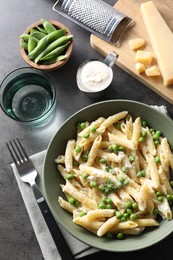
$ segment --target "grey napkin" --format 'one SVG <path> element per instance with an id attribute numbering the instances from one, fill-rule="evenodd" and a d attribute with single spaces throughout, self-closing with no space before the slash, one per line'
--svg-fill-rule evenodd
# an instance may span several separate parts
<path id="1" fill-rule="evenodd" d="M 25 183 L 22 182 L 20 178 L 17 170 L 14 164 L 11 164 L 13 170 L 25 205 L 29 215 L 32 225 L 45 260 L 61 260 L 59 253 L 55 244 L 47 227 L 41 212 L 38 206 L 33 193 L 31 187 Z M 65 230 L 60 225 L 60 228 L 70 248 L 74 255 L 74 259 L 79 259 L 85 256 L 99 251 L 98 249 L 90 247 L 87 245 L 81 242 L 72 236 Z M 42 181 L 42 170 L 43 162 L 46 150 L 31 156 L 32 160 L 39 173 L 38 180 L 38 185 L 44 196 L 43 190 Z M 168 115 L 167 110 L 165 106 L 151 106 L 156 109 L 157 109 L 161 112 Z"/>
<path id="2" fill-rule="evenodd" d="M 17 170 L 14 164 L 11 164 L 14 173 L 24 202 L 30 218 L 31 222 L 43 255 L 45 260 L 61 260 L 58 250 L 46 225 L 46 223 L 38 206 L 31 188 L 27 183 L 23 183 L 21 180 Z M 59 226 L 70 248 L 74 255 L 75 259 L 83 258 L 82 257 L 99 251 L 98 249 L 90 247 L 87 245 L 81 242 L 68 233 L 63 227 Z M 30 157 L 39 173 L 38 180 L 38 185 L 44 196 L 43 190 L 42 181 L 42 170 L 43 162 L 46 151 L 45 150 Z"/>

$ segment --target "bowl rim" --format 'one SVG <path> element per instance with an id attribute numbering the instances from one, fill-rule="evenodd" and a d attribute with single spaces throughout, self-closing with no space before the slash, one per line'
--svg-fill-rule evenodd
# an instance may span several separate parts
<path id="1" fill-rule="evenodd" d="M 74 44 L 73 39 L 72 40 L 69 46 L 66 53 L 68 54 L 67 58 L 65 60 L 59 61 L 55 63 L 47 65 L 39 64 L 34 63 L 33 61 L 28 59 L 27 56 L 25 49 L 20 45 L 20 52 L 22 57 L 27 64 L 34 68 L 41 70 L 49 71 L 50 70 L 55 70 L 59 68 L 60 68 L 66 64 L 70 57 L 71 56 Z M 71 33 L 69 29 L 62 23 L 58 21 L 54 20 L 46 20 L 50 22 L 59 28 L 65 28 L 67 31 L 67 35 L 71 35 Z M 42 24 L 40 20 L 33 23 L 29 26 L 27 28 L 23 33 L 24 34 L 28 33 L 31 29 L 38 25 Z"/>
<path id="2" fill-rule="evenodd" d="M 51 203 L 49 200 L 48 194 L 46 192 L 46 166 L 48 155 L 51 149 L 53 143 L 60 130 L 74 117 L 78 116 L 86 110 L 94 108 L 96 106 L 101 106 L 102 104 L 113 103 L 119 103 L 133 104 L 147 109 L 151 114 L 152 112 L 156 115 L 167 121 L 173 128 L 173 123 L 172 119 L 165 114 L 161 112 L 153 107 L 144 103 L 138 101 L 121 99 L 111 100 L 107 100 L 94 103 L 83 108 L 79 110 L 66 119 L 63 124 L 59 127 L 57 131 L 53 136 L 48 145 L 43 164 L 43 188 L 46 200 L 54 217 L 58 224 L 62 225 L 63 228 L 74 237 L 86 244 L 92 247 L 103 250 L 113 252 L 127 252 L 138 251 L 152 246 L 160 242 L 167 237 L 172 233 L 173 229 L 170 228 L 173 221 L 173 219 L 169 221 L 170 225 L 167 229 L 163 231 L 163 236 L 161 237 L 156 235 L 159 231 L 159 228 L 151 232 L 147 238 L 151 238 L 149 240 L 145 238 L 148 233 L 141 234 L 144 239 L 141 243 L 141 237 L 137 236 L 138 242 L 139 240 L 140 247 L 134 243 L 130 248 L 129 244 L 129 238 L 122 240 L 114 240 L 114 242 L 117 246 L 113 248 L 109 246 L 109 243 L 113 243 L 111 241 L 107 243 L 107 239 L 102 241 L 99 239 L 103 239 L 92 234 L 96 240 L 92 239 L 92 242 L 87 240 L 88 234 L 86 236 L 86 232 L 83 233 L 82 226 L 80 232 L 77 227 L 75 231 L 70 229 L 58 215 L 54 208 L 51 208 Z M 121 247 L 121 243 L 125 243 L 125 246 Z M 161 227 L 163 222 L 165 220 L 161 221 Z M 152 232 L 154 232 L 155 236 L 154 236 Z M 53 163 L 54 158 L 52 158 Z M 173 146 L 173 140 L 172 143 Z M 57 196 L 58 198 L 58 193 Z"/>

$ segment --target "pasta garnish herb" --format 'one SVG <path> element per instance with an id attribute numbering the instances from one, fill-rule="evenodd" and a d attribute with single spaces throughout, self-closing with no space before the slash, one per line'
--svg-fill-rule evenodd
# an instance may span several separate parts
<path id="1" fill-rule="evenodd" d="M 171 174 L 171 170 L 173 170 L 173 154 L 167 139 L 163 135 L 160 130 L 156 130 L 150 127 L 147 122 L 139 117 L 135 119 L 126 111 L 123 111 L 107 118 L 101 117 L 92 122 L 84 121 L 77 124 L 76 137 L 72 140 L 68 140 L 65 150 L 64 155 L 59 155 L 55 160 L 59 172 L 65 180 L 65 184 L 61 184 L 62 190 L 65 194 L 66 200 L 61 197 L 58 200 L 62 208 L 70 212 L 74 223 L 81 226 L 99 236 L 105 236 L 109 238 L 115 237 L 122 240 L 127 235 L 137 235 L 144 231 L 147 226 L 159 227 L 159 218 L 170 220 L 172 219 L 173 192 L 173 182 Z"/>

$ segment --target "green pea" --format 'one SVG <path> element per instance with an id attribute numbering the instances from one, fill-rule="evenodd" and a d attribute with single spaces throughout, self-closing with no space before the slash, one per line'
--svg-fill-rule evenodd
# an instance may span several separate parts
<path id="1" fill-rule="evenodd" d="M 84 133 L 84 136 L 83 137 L 87 139 L 87 137 L 88 139 L 90 135 L 89 134 L 89 133 Z"/>
<path id="2" fill-rule="evenodd" d="M 119 123 L 114 123 L 114 126 L 118 129 L 122 128 L 121 127 L 121 124 Z"/>
<path id="3" fill-rule="evenodd" d="M 157 198 L 159 202 L 163 202 L 163 196 L 158 196 Z"/>
<path id="4" fill-rule="evenodd" d="M 73 165 L 74 167 L 78 167 L 78 165 L 79 165 L 77 161 L 73 161 Z"/>
<path id="5" fill-rule="evenodd" d="M 123 172 L 127 172 L 128 168 L 128 167 L 124 165 L 124 167 L 123 165 L 121 169 Z"/>
<path id="6" fill-rule="evenodd" d="M 97 184 L 96 181 L 91 181 L 90 184 L 91 189 L 92 188 L 96 187 Z"/>
<path id="7" fill-rule="evenodd" d="M 125 204 L 125 208 L 127 209 L 131 209 L 132 207 L 132 202 L 131 201 L 127 201 Z"/>
<path id="8" fill-rule="evenodd" d="M 120 222 L 125 222 L 126 221 L 126 217 L 124 216 L 123 215 L 120 219 Z"/>
<path id="9" fill-rule="evenodd" d="M 127 158 L 129 158 L 129 161 L 133 162 L 135 160 L 135 156 L 131 155 Z"/>
<path id="10" fill-rule="evenodd" d="M 146 171 L 144 170 L 142 170 L 138 172 L 136 176 L 139 178 L 144 177 L 145 177 L 146 173 Z"/>
<path id="11" fill-rule="evenodd" d="M 156 164 L 159 164 L 160 162 L 160 157 L 158 156 L 156 156 L 154 160 L 155 160 Z"/>
<path id="12" fill-rule="evenodd" d="M 134 213 L 133 212 L 130 216 L 130 220 L 135 221 L 137 219 L 137 215 Z"/>
<path id="13" fill-rule="evenodd" d="M 123 146 L 119 146 L 118 149 L 118 151 L 124 151 L 124 147 Z"/>
<path id="14" fill-rule="evenodd" d="M 111 209 L 112 207 L 112 205 L 111 204 L 107 204 L 106 207 L 106 209 Z"/>
<path id="15" fill-rule="evenodd" d="M 168 201 L 173 201 L 173 198 L 171 194 L 167 194 L 167 196 L 166 196 Z"/>
<path id="16" fill-rule="evenodd" d="M 148 136 L 147 135 L 147 131 L 146 130 L 142 130 L 141 136 L 144 137 Z"/>
<path id="17" fill-rule="evenodd" d="M 105 204 L 102 202 L 98 205 L 99 209 L 104 209 L 105 208 Z"/>
<path id="18" fill-rule="evenodd" d="M 158 197 L 163 195 L 162 192 L 158 191 L 157 190 L 156 195 Z"/>
<path id="19" fill-rule="evenodd" d="M 147 121 L 143 120 L 142 119 L 141 125 L 144 127 L 148 126 L 147 125 Z"/>
<path id="20" fill-rule="evenodd" d="M 119 211 L 116 211 L 115 214 L 118 219 L 122 218 L 123 214 Z"/>
<path id="21" fill-rule="evenodd" d="M 158 140 L 154 140 L 154 142 L 156 146 L 160 144 L 160 141 Z"/>
<path id="22" fill-rule="evenodd" d="M 85 129 L 86 128 L 86 124 L 87 123 L 84 122 L 80 123 L 80 127 L 81 129 Z"/>
<path id="23" fill-rule="evenodd" d="M 106 163 L 106 159 L 104 158 L 102 158 L 99 160 L 101 164 L 105 164 Z"/>
<path id="24" fill-rule="evenodd" d="M 85 179 L 88 177 L 87 173 L 85 172 L 82 173 L 82 178 Z"/>
<path id="25" fill-rule="evenodd" d="M 75 202 L 76 200 L 72 197 L 68 199 L 69 203 L 71 204 L 75 204 Z"/>
<path id="26" fill-rule="evenodd" d="M 108 239 L 112 239 L 113 238 L 113 234 L 110 232 L 109 231 L 106 235 L 106 236 Z"/>
<path id="27" fill-rule="evenodd" d="M 112 199 L 111 198 L 107 198 L 106 201 L 109 205 L 110 204 L 112 203 Z"/>
<path id="28" fill-rule="evenodd" d="M 68 175 L 67 173 L 66 179 L 68 180 L 72 180 L 74 177 L 74 175 L 69 173 Z"/>
<path id="29" fill-rule="evenodd" d="M 109 144 L 108 149 L 109 152 L 113 152 L 114 151 L 112 145 L 110 145 Z"/>
<path id="30" fill-rule="evenodd" d="M 76 146 L 75 151 L 77 152 L 75 153 L 80 153 L 82 150 L 81 146 Z"/>
<path id="31" fill-rule="evenodd" d="M 161 131 L 159 130 L 155 132 L 157 133 L 156 134 L 159 136 L 161 136 Z"/>
<path id="32" fill-rule="evenodd" d="M 117 239 L 121 239 L 119 240 L 124 239 L 124 234 L 120 232 L 117 234 Z"/>
<path id="33" fill-rule="evenodd" d="M 77 207 L 81 204 L 77 201 L 75 201 L 74 206 Z"/>
<path id="34" fill-rule="evenodd" d="M 82 212 L 84 211 L 80 212 L 80 217 L 82 217 L 86 215 L 86 212 Z"/>
<path id="35" fill-rule="evenodd" d="M 142 135 L 139 139 L 139 142 L 144 142 L 144 140 L 145 140 L 143 136 Z"/>
<path id="36" fill-rule="evenodd" d="M 134 202 L 133 204 L 132 202 L 132 208 L 134 209 L 138 209 L 138 203 Z"/>
<path id="37" fill-rule="evenodd" d="M 99 190 L 102 192 L 104 192 L 105 188 L 106 187 L 102 184 L 99 185 Z"/>
<path id="38" fill-rule="evenodd" d="M 159 135 L 155 133 L 154 135 L 153 133 L 153 140 L 158 140 L 160 136 Z"/>
<path id="39" fill-rule="evenodd" d="M 157 216 L 159 212 L 158 208 L 154 208 L 153 210 L 153 214 L 156 216 Z"/>
<path id="40" fill-rule="evenodd" d="M 96 132 L 96 128 L 94 127 L 92 127 L 91 132 L 94 133 Z"/>
<path id="41" fill-rule="evenodd" d="M 82 157 L 83 160 L 86 161 L 88 160 L 88 155 L 87 154 L 83 154 Z"/>

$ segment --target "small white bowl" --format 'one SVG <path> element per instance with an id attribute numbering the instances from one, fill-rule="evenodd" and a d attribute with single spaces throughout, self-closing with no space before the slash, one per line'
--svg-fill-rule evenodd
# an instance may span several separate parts
<path id="1" fill-rule="evenodd" d="M 84 61 L 79 67 L 77 71 L 76 79 L 79 90 L 81 91 L 89 97 L 93 98 L 97 98 L 102 96 L 110 85 L 112 81 L 113 77 L 113 72 L 112 67 L 114 64 L 117 58 L 117 54 L 113 53 L 111 53 L 106 57 L 104 61 L 103 61 L 96 59 L 92 59 Z"/>

